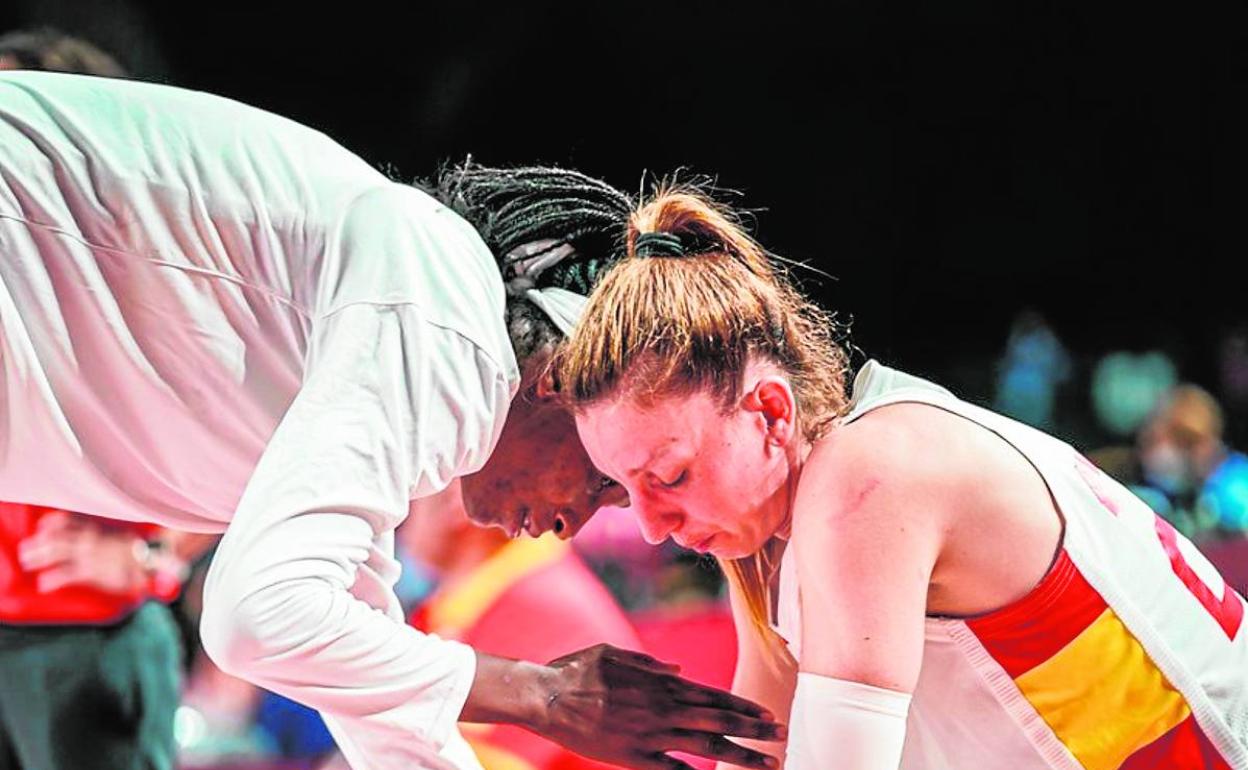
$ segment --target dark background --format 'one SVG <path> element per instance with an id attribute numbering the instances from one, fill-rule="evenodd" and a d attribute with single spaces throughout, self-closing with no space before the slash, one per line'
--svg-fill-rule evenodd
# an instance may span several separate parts
<path id="1" fill-rule="evenodd" d="M 758 234 L 771 251 L 816 265 L 838 278 L 807 285 L 853 326 L 853 341 L 869 355 L 959 384 L 973 396 L 986 397 L 1012 319 L 1025 307 L 1040 309 L 1075 356 L 1089 359 L 1109 349 L 1166 349 L 1184 376 L 1215 387 L 1217 336 L 1244 321 L 1243 289 L 1248 10 L 1240 3 L 1111 8 L 1101 4 L 943 0 L 920 9 L 879 2 L 821 4 L 819 13 L 772 1 L 741 8 L 724 3 L 384 3 L 365 1 L 281 6 L 260 2 L 169 2 L 165 0 L 5 0 L 0 30 L 48 23 L 101 43 L 138 76 L 228 95 L 320 128 L 371 162 L 410 176 L 429 174 L 440 160 L 470 153 L 488 163 L 541 161 L 575 165 L 627 189 L 638 190 L 644 172 L 665 173 L 681 168 L 714 175 L 757 212 Z"/>

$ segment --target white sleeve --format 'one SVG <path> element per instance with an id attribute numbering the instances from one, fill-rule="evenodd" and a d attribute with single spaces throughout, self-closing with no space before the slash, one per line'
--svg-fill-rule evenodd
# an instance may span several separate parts
<path id="1" fill-rule="evenodd" d="M 802 672 L 798 676 L 790 717 L 785 770 L 825 770 L 830 767 L 848 770 L 897 770 L 900 764 L 906 729 L 906 720 L 911 698 L 909 694 L 858 683 Z"/>
<path id="2" fill-rule="evenodd" d="M 372 568 L 391 532 L 407 513 L 409 497 L 417 487 L 434 488 L 483 463 L 496 442 L 511 396 L 509 379 L 479 348 L 456 333 L 428 322 L 414 305 L 357 303 L 340 308 L 314 325 L 305 382 L 270 441 L 242 497 L 212 565 L 205 588 L 201 631 L 206 651 L 224 670 L 332 715 L 340 734 L 350 735 L 349 760 L 370 770 L 445 766 L 436 756 L 453 732 L 475 674 L 475 655 L 468 646 L 419 633 L 393 615 L 392 573 Z"/>

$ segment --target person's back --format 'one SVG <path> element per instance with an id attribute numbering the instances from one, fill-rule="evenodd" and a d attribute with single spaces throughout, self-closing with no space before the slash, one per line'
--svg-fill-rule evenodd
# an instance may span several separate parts
<path id="1" fill-rule="evenodd" d="M 316 350 L 317 323 L 356 303 L 417 304 L 425 318 L 458 332 L 510 367 L 511 353 L 500 321 L 475 310 L 479 296 L 502 298 L 491 256 L 468 225 L 419 190 L 392 182 L 325 136 L 294 122 L 220 97 L 152 84 L 53 73 L 11 72 L 0 75 L 0 325 L 6 384 L 0 406 L 0 486 L 4 499 L 160 521 L 188 529 L 221 529 L 276 425 L 305 379 L 307 357 Z M 71 489 L 55 482 L 72 469 L 77 480 Z M 476 256 L 476 260 L 438 258 L 449 251 Z"/>

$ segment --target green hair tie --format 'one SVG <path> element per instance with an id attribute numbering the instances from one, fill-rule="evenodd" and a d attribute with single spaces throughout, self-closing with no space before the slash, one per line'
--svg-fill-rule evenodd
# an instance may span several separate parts
<path id="1" fill-rule="evenodd" d="M 646 232 L 638 235 L 635 239 L 633 247 L 635 257 L 682 257 L 686 255 L 686 250 L 680 237 L 674 233 L 656 232 Z"/>

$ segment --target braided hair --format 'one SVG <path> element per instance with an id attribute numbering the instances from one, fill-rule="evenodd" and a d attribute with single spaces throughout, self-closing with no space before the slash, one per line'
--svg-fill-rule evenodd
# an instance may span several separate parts
<path id="1" fill-rule="evenodd" d="M 504 259 L 515 248 L 540 240 L 551 239 L 571 245 L 577 252 L 539 275 L 537 287 L 557 287 L 588 296 L 602 271 L 622 254 L 629 216 L 634 208 L 631 198 L 602 181 L 570 169 L 537 166 L 505 168 L 483 166 L 469 158 L 462 163 L 443 167 L 432 184 L 425 186 L 434 197 L 464 218 L 475 228 L 498 262 L 505 281 L 510 278 Z M 506 322 L 515 352 L 520 361 L 557 344 L 563 335 L 542 311 L 524 298 L 508 297 Z"/>

